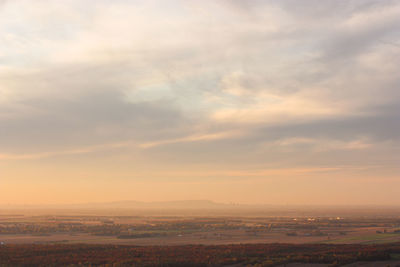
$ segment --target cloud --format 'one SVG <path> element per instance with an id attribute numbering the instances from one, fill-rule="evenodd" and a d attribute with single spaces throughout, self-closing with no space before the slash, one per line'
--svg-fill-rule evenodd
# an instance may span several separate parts
<path id="1" fill-rule="evenodd" d="M 326 150 L 330 151 L 335 150 L 353 150 L 366 149 L 371 147 L 372 145 L 367 138 L 361 138 L 353 140 L 347 141 L 343 141 L 324 139 L 314 139 L 302 137 L 301 138 L 291 137 L 293 138 L 282 139 L 275 142 L 274 144 L 281 146 L 290 146 L 307 145 L 312 146 L 314 151 L 322 151 Z"/>
<path id="2" fill-rule="evenodd" d="M 213 141 L 223 139 L 233 138 L 243 135 L 243 134 L 244 133 L 227 131 L 228 132 L 221 132 L 205 134 L 199 134 L 191 136 L 187 136 L 182 138 L 162 140 L 154 142 L 145 143 L 138 145 L 142 148 L 150 148 L 162 145 L 180 143 L 194 142 L 209 141 Z"/>
<path id="3" fill-rule="evenodd" d="M 346 153 L 355 157 L 364 149 L 392 159 L 395 151 L 388 144 L 398 144 L 399 67 L 400 51 L 396 46 L 388 46 L 385 42 L 397 43 L 400 39 L 398 28 L 400 5 L 395 1 L 324 1 L 308 0 L 300 5 L 295 1 L 171 1 L 167 4 L 160 1 L 100 1 L 93 5 L 71 0 L 66 2 L 40 1 L 34 5 L 27 1 L 9 1 L 3 5 L 0 28 L 0 145 L 3 158 L 17 159 L 42 158 L 66 154 L 89 154 L 108 149 L 123 150 L 118 144 L 135 144 L 131 149 L 142 149 L 151 160 L 163 162 L 167 160 L 209 164 L 214 161 L 223 164 L 240 163 L 244 166 L 267 164 L 285 164 L 330 163 L 340 159 Z M 22 12 L 19 19 L 14 19 L 17 11 Z"/>

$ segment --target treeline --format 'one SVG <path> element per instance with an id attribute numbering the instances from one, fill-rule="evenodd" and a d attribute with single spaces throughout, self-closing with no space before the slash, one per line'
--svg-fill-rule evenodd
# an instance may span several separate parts
<path id="1" fill-rule="evenodd" d="M 160 222 L 157 224 L 114 224 L 112 222 L 104 222 L 100 224 L 70 223 L 61 222 L 55 223 L 0 223 L 0 234 L 43 234 L 66 233 L 88 233 L 94 235 L 120 235 L 132 232 L 139 233 L 151 231 L 162 231 L 166 232 L 171 231 L 175 232 L 178 231 L 197 231 L 204 230 L 202 231 L 215 230 L 229 230 L 243 228 L 243 225 L 234 225 L 226 223 L 218 223 L 214 224 L 193 222 Z"/>
<path id="2" fill-rule="evenodd" d="M 374 261 L 389 260 L 392 254 L 400 254 L 400 242 L 391 244 L 369 245 L 350 244 L 346 245 L 314 244 L 303 244 L 299 245 L 289 244 L 253 244 L 219 245 L 212 246 L 200 245 L 168 246 L 134 246 L 112 245 L 65 244 L 49 245 L 0 245 L 0 266 L 133 266 L 221 266 L 235 264 L 240 264 L 252 266 L 272 266 L 291 262 L 310 263 L 325 263 L 335 265 L 340 265 L 360 261 Z"/>

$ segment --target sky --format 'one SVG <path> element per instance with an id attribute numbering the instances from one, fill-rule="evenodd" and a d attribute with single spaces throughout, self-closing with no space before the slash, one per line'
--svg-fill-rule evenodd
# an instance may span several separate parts
<path id="1" fill-rule="evenodd" d="M 291 205 L 400 205 L 400 1 L 392 0 L 270 0 L 104 0 L 92 1 L 70 0 L 0 0 L 0 204 L 52 204 L 118 201 L 123 200 L 158 201 L 204 199 L 227 203 Z"/>

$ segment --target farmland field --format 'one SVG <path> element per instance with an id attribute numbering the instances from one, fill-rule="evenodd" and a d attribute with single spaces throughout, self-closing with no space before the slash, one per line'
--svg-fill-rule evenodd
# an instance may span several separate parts
<path id="1" fill-rule="evenodd" d="M 131 211 L 130 215 L 125 211 L 120 214 L 109 215 L 105 212 L 86 214 L 53 213 L 45 212 L 33 214 L 29 212 L 18 214 L 4 214 L 0 216 L 0 242 L 7 244 L 74 244 L 78 243 L 97 244 L 142 245 L 140 246 L 202 244 L 207 245 L 253 243 L 284 243 L 303 244 L 315 243 L 338 244 L 370 244 L 400 242 L 400 218 L 396 215 L 376 216 L 372 215 L 344 216 L 325 216 L 317 214 L 313 216 L 298 214 L 275 216 L 258 216 L 252 215 L 240 216 L 236 214 L 228 215 L 169 215 L 142 214 Z"/>
<path id="2" fill-rule="evenodd" d="M 324 266 L 331 266 L 337 264 L 350 264 L 347 266 L 395 266 L 400 263 L 400 216 L 397 212 L 377 215 L 361 213 L 323 214 L 313 211 L 295 213 L 267 214 L 265 212 L 220 214 L 188 213 L 175 211 L 170 214 L 159 214 L 158 212 L 125 210 L 101 211 L 21 211 L 0 215 L 0 266 L 30 265 L 49 266 L 82 264 L 94 266 L 108 264 L 119 266 L 133 265 L 142 266 L 164 266 L 167 262 L 171 266 L 268 266 Z"/>

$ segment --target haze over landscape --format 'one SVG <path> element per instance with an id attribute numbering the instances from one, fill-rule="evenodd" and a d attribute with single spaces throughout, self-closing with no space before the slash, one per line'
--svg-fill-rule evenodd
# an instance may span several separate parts
<path id="1" fill-rule="evenodd" d="M 87 1 L 72 0 L 58 1 L 0 0 L 0 205 L 49 205 L 125 201 L 153 202 L 187 200 L 208 200 L 220 203 L 291 205 L 400 205 L 400 26 L 400 1 L 390 0 L 330 0 L 280 1 L 242 0 L 169 1 L 107 0 Z"/>
<path id="2" fill-rule="evenodd" d="M 0 0 L 0 266 L 47 266 L 230 267 L 333 267 L 399 267 L 400 260 L 400 0 L 95 0 Z"/>

